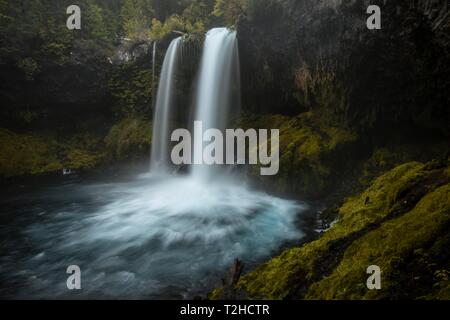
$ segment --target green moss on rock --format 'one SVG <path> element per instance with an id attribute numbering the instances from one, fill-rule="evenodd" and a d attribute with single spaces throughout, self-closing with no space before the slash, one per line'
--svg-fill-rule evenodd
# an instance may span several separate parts
<path id="1" fill-rule="evenodd" d="M 370 157 L 363 163 L 361 175 L 359 182 L 363 185 L 367 186 L 371 181 L 382 173 L 392 169 L 404 163 L 415 161 L 419 161 L 426 162 L 433 158 L 440 157 L 448 148 L 448 144 L 447 140 L 441 141 L 432 141 L 427 140 L 411 143 L 395 143 L 381 147 L 375 147 Z"/>
<path id="2" fill-rule="evenodd" d="M 417 205 L 414 209 L 398 218 L 393 219 L 384 223 L 378 228 L 352 243 L 346 250 L 342 260 L 338 266 L 332 273 L 310 287 L 306 298 L 315 299 L 374 299 L 389 298 L 400 277 L 397 275 L 399 264 L 409 257 L 418 248 L 422 248 L 441 234 L 450 219 L 450 183 L 426 195 Z M 379 265 L 383 273 L 382 290 L 367 290 L 364 283 L 367 278 L 366 270 L 369 265 Z"/>
<path id="3" fill-rule="evenodd" d="M 62 169 L 62 163 L 56 156 L 54 151 L 57 149 L 57 141 L 48 137 L 42 137 L 29 134 L 17 134 L 8 130 L 0 129 L 0 177 L 9 177 L 27 175 L 35 175 L 55 171 Z"/>
<path id="4" fill-rule="evenodd" d="M 109 158 L 115 161 L 120 161 L 134 159 L 139 157 L 146 156 L 150 153 L 150 148 L 152 137 L 152 132 L 151 123 L 141 118 L 127 118 L 112 127 L 109 133 L 105 139 L 105 141 Z"/>
<path id="5" fill-rule="evenodd" d="M 208 299 L 211 300 L 220 300 L 223 295 L 223 288 L 217 288 L 208 294 Z"/>
<path id="6" fill-rule="evenodd" d="M 276 299 L 295 298 L 318 299 L 363 299 L 402 298 L 409 291 L 413 298 L 443 298 L 447 296 L 450 253 L 448 249 L 450 242 L 447 236 L 450 224 L 450 180 L 447 174 L 450 161 L 424 164 L 416 162 L 409 163 L 399 166 L 376 179 L 366 191 L 345 201 L 339 211 L 339 219 L 333 227 L 317 240 L 300 247 L 287 250 L 241 278 L 236 287 L 252 299 Z M 365 285 L 367 277 L 366 270 L 369 265 L 379 265 L 383 273 L 382 291 L 368 291 Z M 416 270 L 416 279 L 427 279 L 410 288 L 409 275 L 408 270 L 423 264 L 428 267 Z M 417 262 L 414 254 L 421 251 L 432 253 L 424 258 L 427 262 L 421 264 Z M 406 286 L 410 290 L 403 290 Z"/>
<path id="7" fill-rule="evenodd" d="M 330 125 L 312 113 L 305 113 L 293 118 L 278 115 L 268 115 L 262 116 L 246 115 L 240 124 L 245 128 L 267 128 L 280 130 L 280 173 L 272 179 L 265 178 L 261 183 L 268 182 L 280 191 L 298 192 L 304 195 L 317 195 L 329 189 L 336 181 L 336 176 L 344 171 L 342 167 L 349 163 L 345 152 L 354 145 L 358 138 L 357 134 L 348 130 Z M 259 177 L 259 169 L 254 167 L 256 179 Z"/>
<path id="8" fill-rule="evenodd" d="M 35 133 L 18 134 L 5 129 L 0 129 L 0 178 L 7 178 L 19 176 L 31 176 L 57 172 L 65 168 L 69 168 L 77 170 L 93 170 L 106 163 L 109 164 L 146 157 L 150 154 L 151 136 L 151 123 L 139 117 L 128 117 L 112 127 L 106 137 L 96 134 L 85 132 L 63 137 L 58 137 Z"/>
<path id="9" fill-rule="evenodd" d="M 64 168 L 81 169 L 91 169 L 96 167 L 104 160 L 104 147 L 100 139 L 93 135 L 87 133 L 74 135 L 73 137 L 64 139 L 61 137 L 57 138 L 47 135 L 42 135 L 35 133 L 19 134 L 4 129 L 0 129 L 0 177 L 7 178 L 19 176 L 28 176 L 39 175 L 57 172 Z"/>

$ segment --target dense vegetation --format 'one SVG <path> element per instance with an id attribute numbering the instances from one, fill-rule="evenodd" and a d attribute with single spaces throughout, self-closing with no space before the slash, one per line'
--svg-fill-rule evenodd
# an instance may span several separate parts
<path id="1" fill-rule="evenodd" d="M 367 1 L 311 0 L 27 0 L 20 1 L 0 0 L 0 180 L 57 172 L 65 167 L 86 170 L 137 160 L 147 161 L 151 142 L 151 117 L 157 79 L 152 72 L 152 44 L 157 40 L 157 76 L 168 42 L 183 33 L 189 62 L 184 61 L 182 78 L 185 88 L 178 93 L 185 106 L 190 104 L 191 83 L 198 63 L 201 41 L 209 28 L 225 25 L 238 30 L 241 65 L 243 112 L 241 123 L 244 127 L 281 128 L 281 171 L 277 177 L 268 179 L 255 178 L 256 184 L 301 197 L 326 198 L 331 207 L 339 203 L 339 222 L 319 240 L 287 252 L 242 278 L 233 294 L 254 298 L 359 298 L 448 297 L 449 258 L 448 219 L 449 210 L 448 181 L 450 78 L 450 9 L 446 3 L 428 0 L 408 1 L 371 1 L 382 6 L 382 30 L 370 31 L 365 28 Z M 361 289 L 362 265 L 355 262 L 355 251 L 360 262 L 379 261 L 387 264 L 384 270 L 389 276 L 389 290 L 371 295 Z M 70 3 L 82 7 L 82 31 L 69 31 L 66 27 L 66 8 Z M 411 273 L 420 278 L 412 284 L 403 276 Z M 399 229 L 406 236 L 397 239 Z M 348 195 L 358 195 L 344 201 Z"/>

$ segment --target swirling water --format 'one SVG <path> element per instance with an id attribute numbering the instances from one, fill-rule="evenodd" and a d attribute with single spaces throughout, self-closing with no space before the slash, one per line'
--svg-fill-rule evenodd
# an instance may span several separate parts
<path id="1" fill-rule="evenodd" d="M 147 176 L 125 181 L 88 184 L 84 183 L 48 187 L 14 196 L 5 196 L 2 201 L 0 256 L 0 296 L 6 298 L 24 298 L 39 299 L 44 298 L 69 299 L 92 298 L 96 299 L 111 298 L 129 299 L 192 298 L 198 294 L 203 294 L 218 285 L 236 257 L 248 263 L 260 262 L 276 252 L 283 242 L 301 238 L 303 234 L 295 223 L 299 215 L 306 210 L 306 205 L 293 201 L 281 199 L 261 192 L 252 191 L 242 183 L 223 180 L 207 184 L 191 177 L 157 177 Z M 81 268 L 82 290 L 69 292 L 66 285 L 67 276 L 66 269 L 69 265 L 77 265 Z"/>

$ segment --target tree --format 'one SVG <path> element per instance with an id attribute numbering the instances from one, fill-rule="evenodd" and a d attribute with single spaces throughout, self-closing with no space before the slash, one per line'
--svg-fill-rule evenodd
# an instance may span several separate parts
<path id="1" fill-rule="evenodd" d="M 112 37 L 108 32 L 108 28 L 106 27 L 103 10 L 101 7 L 89 1 L 83 13 L 83 29 L 87 31 L 87 36 L 94 40 L 106 41 Z"/>
<path id="2" fill-rule="evenodd" d="M 125 37 L 136 40 L 140 40 L 149 38 L 149 34 L 152 20 L 154 13 L 151 0 L 125 0 L 122 7 L 120 12 L 120 16 L 122 21 L 122 27 Z"/>
<path id="3" fill-rule="evenodd" d="M 219 17 L 223 17 L 226 23 L 230 25 L 237 25 L 238 23 L 245 15 L 246 10 L 248 6 L 248 0 L 216 0 L 214 9 L 213 14 Z"/>

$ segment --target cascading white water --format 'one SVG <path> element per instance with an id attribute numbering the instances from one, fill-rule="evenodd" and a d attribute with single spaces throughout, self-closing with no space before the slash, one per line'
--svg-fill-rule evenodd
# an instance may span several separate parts
<path id="1" fill-rule="evenodd" d="M 156 56 L 157 42 L 156 39 L 153 43 L 152 58 L 152 99 L 152 106 L 155 106 L 155 95 L 153 94 L 155 91 L 155 87 L 156 71 Z"/>
<path id="2" fill-rule="evenodd" d="M 225 28 L 216 28 L 211 30 L 207 33 L 203 51 L 196 102 L 195 121 L 201 121 L 203 125 L 203 130 L 214 128 L 220 130 L 224 133 L 229 119 L 229 115 L 233 107 L 233 98 L 237 96 L 240 101 L 240 85 L 239 62 L 238 50 L 236 32 Z M 197 178 L 208 179 L 213 175 L 217 169 L 215 166 L 199 165 L 194 165 L 192 175 Z M 202 139 L 195 139 L 194 144 L 194 158 L 200 159 L 203 155 L 203 144 Z"/>
<path id="3" fill-rule="evenodd" d="M 182 38 L 180 37 L 173 40 L 169 47 L 164 60 L 160 78 L 155 108 L 153 124 L 152 152 L 151 157 L 151 172 L 161 174 L 167 173 L 169 170 L 169 158 L 170 118 L 173 105 L 174 102 L 176 73 L 179 58 L 179 54 Z"/>

